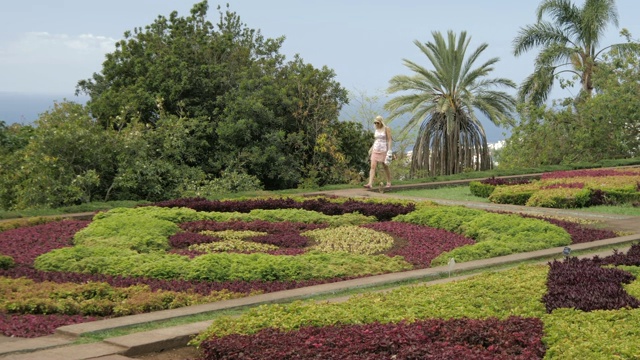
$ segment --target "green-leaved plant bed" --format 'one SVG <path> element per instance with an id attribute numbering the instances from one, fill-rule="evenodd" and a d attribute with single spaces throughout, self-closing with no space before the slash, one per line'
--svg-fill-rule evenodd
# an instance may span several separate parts
<path id="1" fill-rule="evenodd" d="M 601 169 L 563 171 L 544 173 L 539 180 L 533 180 L 527 183 L 503 183 L 494 178 L 471 182 L 469 186 L 471 193 L 477 196 L 487 197 L 493 203 L 555 208 L 581 208 L 595 205 L 632 203 L 640 201 L 640 168 Z"/>
<path id="2" fill-rule="evenodd" d="M 403 346 L 412 346 L 418 354 L 434 353 L 438 347 L 448 348 L 463 335 L 464 341 L 454 346 L 469 358 L 485 354 L 482 358 L 553 359 L 634 359 L 640 355 L 640 330 L 637 325 L 640 320 L 639 297 L 640 282 L 632 276 L 626 280 L 617 295 L 610 294 L 609 303 L 616 303 L 619 296 L 633 295 L 631 305 L 614 305 L 596 299 L 596 309 L 586 311 L 579 308 L 594 305 L 587 293 L 573 293 L 572 286 L 603 288 L 619 286 L 619 280 L 615 278 L 594 280 L 591 272 L 604 271 L 597 263 L 583 267 L 575 258 L 563 263 L 554 262 L 557 277 L 551 274 L 547 265 L 526 265 L 503 271 L 486 273 L 462 280 L 441 284 L 404 286 L 387 292 L 356 295 L 344 302 L 333 303 L 329 302 L 298 301 L 283 305 L 264 305 L 250 310 L 239 316 L 217 318 L 207 330 L 191 342 L 201 347 L 205 354 L 232 355 L 240 351 L 250 355 L 255 347 L 280 348 L 278 344 L 289 339 L 297 339 L 296 334 L 307 332 L 309 327 L 315 327 L 314 337 L 297 341 L 312 341 L 316 347 L 313 352 L 320 354 L 330 351 L 337 355 L 348 350 L 335 348 L 327 340 L 347 326 L 350 332 L 341 335 L 360 339 L 352 345 L 360 348 L 361 358 L 380 358 L 381 353 L 393 358 L 404 353 Z M 382 332 L 370 338 L 366 335 L 371 324 L 389 324 L 387 332 L 403 331 L 404 324 L 421 323 L 442 319 L 440 331 L 431 334 L 432 338 L 410 345 L 416 334 L 402 333 L 390 337 Z M 532 333 L 525 327 L 512 329 L 512 333 L 487 335 L 483 331 L 466 331 L 465 326 L 474 326 L 489 321 L 495 331 L 514 319 L 529 319 L 535 324 L 537 320 L 543 325 Z M 534 345 L 518 349 L 529 354 L 502 352 L 500 347 L 512 335 L 516 343 Z M 553 300 L 548 287 L 550 282 L 562 298 L 573 298 L 576 304 L 561 303 L 559 308 L 548 309 Z M 588 289 L 593 297 L 601 299 L 604 292 Z M 640 267 L 625 265 L 624 269 L 637 273 Z M 287 351 L 297 348 L 296 341 L 288 345 Z M 640 248 L 636 248 L 633 261 L 637 262 Z M 570 277 L 572 283 L 562 283 L 562 277 Z M 453 327 L 453 336 L 448 331 L 447 326 Z M 381 347 L 379 341 L 387 342 L 387 346 Z M 419 325 L 414 332 L 423 332 Z M 465 320 L 461 324 L 453 319 Z M 505 322 L 495 324 L 494 319 Z"/>
<path id="3" fill-rule="evenodd" d="M 181 199 L 133 208 L 119 208 L 96 214 L 92 221 L 56 221 L 0 232 L 0 314 L 0 331 L 9 336 L 37 336 L 49 334 L 58 326 L 103 318 L 165 309 L 368 276 L 444 265 L 453 257 L 457 263 L 497 256 L 613 237 L 614 232 L 584 228 L 579 224 L 438 205 L 428 202 L 283 197 L 217 201 L 198 199 Z"/>

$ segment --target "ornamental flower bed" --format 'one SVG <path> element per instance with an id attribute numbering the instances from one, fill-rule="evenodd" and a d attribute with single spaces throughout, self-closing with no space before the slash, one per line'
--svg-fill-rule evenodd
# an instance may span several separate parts
<path id="1" fill-rule="evenodd" d="M 640 282 L 636 279 L 640 270 L 640 245 L 636 244 L 625 254 L 617 252 L 612 256 L 581 260 L 570 258 L 545 265 L 528 265 L 504 271 L 486 273 L 462 280 L 444 284 L 403 286 L 384 293 L 370 293 L 354 296 L 344 302 L 333 303 L 327 302 L 299 301 L 289 304 L 266 305 L 253 309 L 238 317 L 225 317 L 214 320 L 211 326 L 192 342 L 201 348 L 201 360 L 240 358 L 255 359 L 423 359 L 427 358 L 464 359 L 633 359 L 640 355 L 640 330 L 637 325 L 640 320 Z"/>
<path id="2" fill-rule="evenodd" d="M 605 204 L 629 203 L 640 200 L 640 168 L 628 168 L 626 169 L 599 169 L 551 172 L 543 174 L 540 180 L 534 180 L 529 183 L 515 184 L 501 184 L 485 183 L 476 181 L 470 184 L 470 191 L 477 196 L 487 197 L 490 201 L 495 203 L 557 208 L 574 208 Z"/>
<path id="3" fill-rule="evenodd" d="M 92 221 L 59 221 L 0 232 L 0 258 L 11 261 L 0 261 L 0 331 L 7 336 L 32 337 L 50 334 L 59 326 L 105 318 L 147 312 L 393 272 L 434 266 L 453 257 L 459 262 L 492 256 L 496 253 L 526 251 L 533 246 L 541 248 L 612 237 L 612 233 L 597 233 L 576 224 L 551 224 L 545 220 L 423 203 L 401 202 L 397 203 L 320 198 L 316 199 L 269 199 L 208 202 L 202 199 L 185 199 L 132 209 L 121 208 L 97 214 Z M 529 240 L 525 245 L 507 231 L 520 232 Z M 198 212 L 188 206 L 207 210 Z"/>

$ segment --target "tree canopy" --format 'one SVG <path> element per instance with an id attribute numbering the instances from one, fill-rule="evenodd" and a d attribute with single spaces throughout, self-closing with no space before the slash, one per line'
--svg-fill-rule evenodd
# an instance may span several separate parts
<path id="1" fill-rule="evenodd" d="M 537 23 L 522 27 L 513 42 L 513 55 L 518 56 L 536 47 L 540 47 L 540 51 L 535 60 L 535 70 L 521 85 L 519 89 L 519 96 L 521 101 L 530 101 L 536 105 L 542 104 L 547 98 L 558 75 L 565 73 L 572 74 L 578 79 L 581 86 L 579 97 L 590 97 L 594 88 L 592 78 L 600 56 L 609 46 L 602 47 L 601 43 L 608 25 L 618 26 L 618 13 L 614 0 L 586 0 L 582 7 L 577 6 L 570 0 L 543 0 L 537 10 Z M 623 44 L 614 44 L 613 46 L 620 46 Z M 550 17 L 548 21 L 544 16 Z"/>

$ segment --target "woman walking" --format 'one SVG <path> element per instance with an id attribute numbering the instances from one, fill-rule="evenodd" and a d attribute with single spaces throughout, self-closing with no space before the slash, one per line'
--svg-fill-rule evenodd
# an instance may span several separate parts
<path id="1" fill-rule="evenodd" d="M 392 141 L 390 128 L 384 124 L 382 116 L 377 116 L 374 121 L 375 128 L 374 139 L 375 139 L 373 145 L 370 150 L 370 158 L 371 164 L 368 183 L 363 186 L 366 188 L 372 188 L 373 182 L 376 173 L 377 163 L 382 162 L 387 181 L 386 186 L 387 188 L 391 187 L 391 174 L 388 165 L 391 159 L 392 153 Z"/>

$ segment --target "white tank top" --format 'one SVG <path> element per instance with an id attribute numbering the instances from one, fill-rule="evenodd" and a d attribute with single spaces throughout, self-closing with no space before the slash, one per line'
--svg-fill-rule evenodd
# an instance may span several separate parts
<path id="1" fill-rule="evenodd" d="M 383 129 L 375 129 L 374 137 L 375 139 L 373 146 L 373 152 L 387 152 L 387 138 L 385 128 L 381 128 Z"/>

